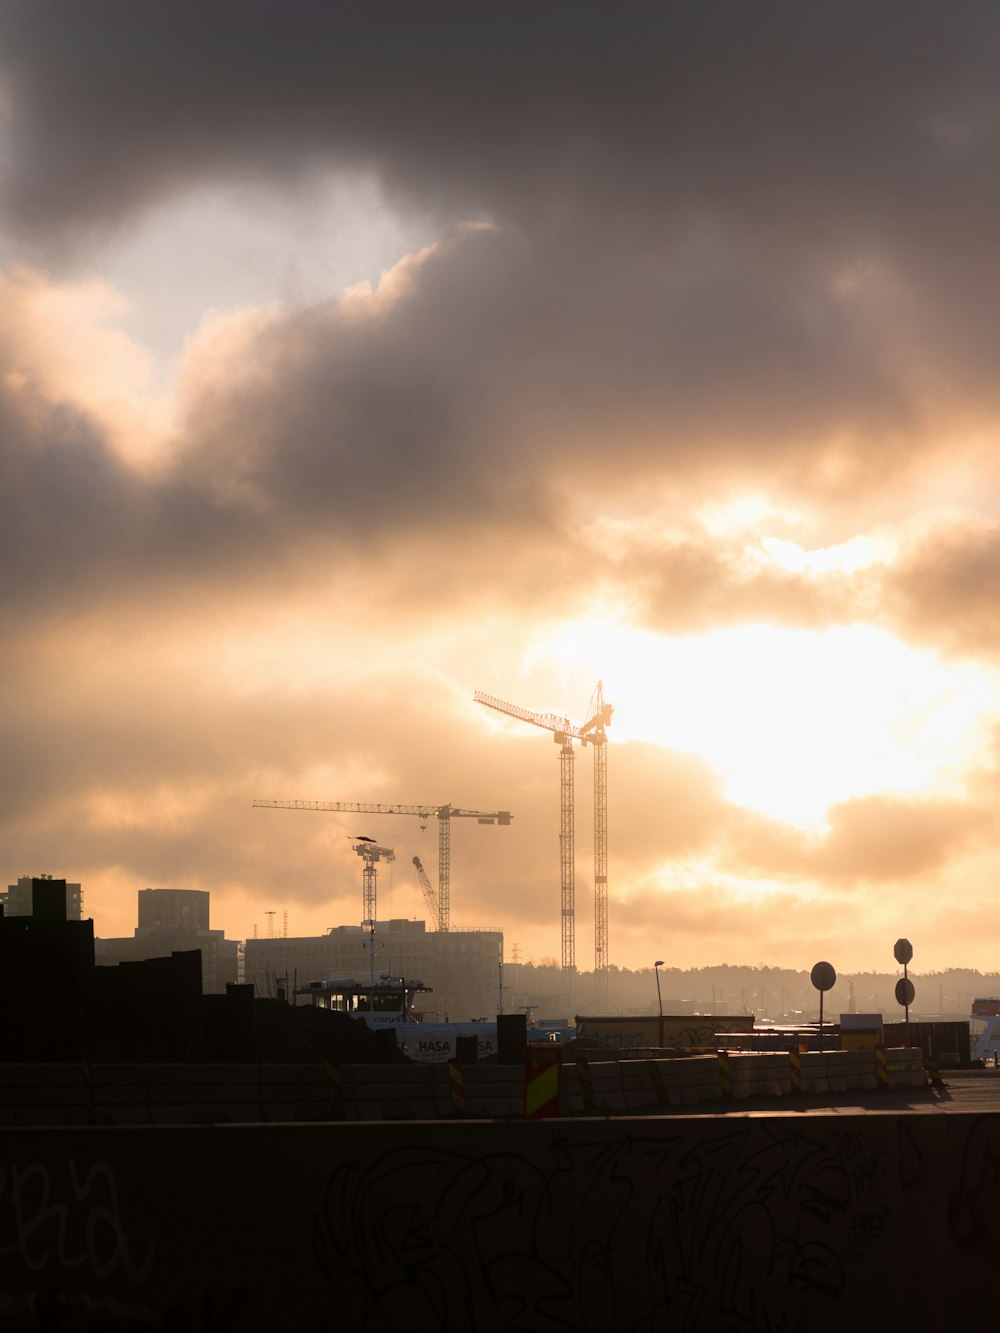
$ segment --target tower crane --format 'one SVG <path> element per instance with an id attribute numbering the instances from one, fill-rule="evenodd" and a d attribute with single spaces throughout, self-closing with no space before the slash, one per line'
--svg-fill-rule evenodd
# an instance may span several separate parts
<path id="1" fill-rule="evenodd" d="M 393 849 L 380 846 L 371 839 L 360 836 L 353 849 L 363 860 L 363 923 L 373 931 L 376 919 L 376 864 L 380 861 L 392 862 L 396 859 Z"/>
<path id="2" fill-rule="evenodd" d="M 450 805 L 416 805 L 294 800 L 254 800 L 252 804 L 254 808 L 276 808 L 327 812 L 414 816 L 425 820 L 433 816 L 438 819 L 438 874 L 439 878 L 437 923 L 439 932 L 447 933 L 450 927 L 450 843 L 452 818 L 475 818 L 479 824 L 508 826 L 513 817 L 509 811 L 484 812 L 457 808 Z"/>
<path id="3" fill-rule="evenodd" d="M 352 850 L 363 859 L 363 915 L 362 928 L 369 931 L 369 958 L 372 993 L 374 989 L 376 906 L 376 864 L 381 860 L 391 862 L 395 860 L 394 849 L 380 846 L 371 838 L 360 835 Z"/>
<path id="4" fill-rule="evenodd" d="M 607 805 L 607 768 L 606 727 L 610 724 L 613 707 L 605 702 L 600 680 L 588 709 L 588 720 L 579 727 L 564 715 L 534 712 L 478 691 L 474 695 L 475 701 L 500 712 L 552 732 L 555 742 L 560 745 L 560 872 L 562 952 L 561 961 L 564 996 L 572 1004 L 575 964 L 574 752 L 572 746 L 573 739 L 594 748 L 594 813 L 595 997 L 598 1007 L 606 1007 L 608 998 Z"/>
<path id="5" fill-rule="evenodd" d="M 414 855 L 412 862 L 415 868 L 428 910 L 435 924 L 439 928 L 440 913 L 437 895 L 419 857 Z"/>

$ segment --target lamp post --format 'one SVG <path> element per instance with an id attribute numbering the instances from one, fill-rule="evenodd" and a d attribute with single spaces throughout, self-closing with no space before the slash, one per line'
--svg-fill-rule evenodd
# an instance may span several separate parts
<path id="1" fill-rule="evenodd" d="M 663 1049 L 663 1012 L 659 973 L 659 968 L 664 965 L 664 960 L 656 960 L 654 963 L 654 968 L 656 979 L 658 1001 L 659 1023 L 659 1049 Z"/>

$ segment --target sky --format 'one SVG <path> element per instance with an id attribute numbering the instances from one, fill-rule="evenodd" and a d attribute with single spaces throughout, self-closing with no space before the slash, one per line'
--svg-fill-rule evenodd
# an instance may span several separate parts
<path id="1" fill-rule="evenodd" d="M 396 850 L 378 880 L 379 916 L 426 916 L 411 857 L 437 875 L 434 821 L 252 808 L 255 799 L 428 804 L 513 813 L 511 826 L 452 825 L 451 925 L 502 927 L 507 958 L 559 958 L 559 757 L 550 733 L 477 705 L 475 691 L 582 722 L 599 680 L 615 711 L 608 733 L 609 961 L 619 967 L 832 963 L 840 971 L 890 968 L 896 938 L 913 941 L 913 969 L 996 968 L 1000 738 L 1000 85 L 1000 23 L 994 5 L 845 0 L 837 5 L 394 0 L 5 1 L 0 10 L 0 418 L 3 657 L 0 841 L 8 879 L 46 872 L 81 883 L 98 936 L 132 933 L 141 887 L 210 889 L 214 925 L 240 939 L 285 919 L 293 936 L 361 920 L 360 834 Z M 593 967 L 592 751 L 579 751 L 576 770 L 576 964 Z"/>

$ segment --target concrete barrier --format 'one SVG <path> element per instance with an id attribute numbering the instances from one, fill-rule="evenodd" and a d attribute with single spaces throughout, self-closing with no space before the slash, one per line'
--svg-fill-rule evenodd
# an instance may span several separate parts
<path id="1" fill-rule="evenodd" d="M 891 1048 L 887 1050 L 887 1060 L 890 1086 L 924 1086 L 930 1080 L 924 1065 L 922 1050 L 916 1047 L 908 1048 Z"/>
<path id="2" fill-rule="evenodd" d="M 465 1069 L 467 1105 L 467 1113 L 470 1117 L 517 1118 L 522 1114 L 524 1073 L 521 1066 L 477 1065 Z"/>
<path id="3" fill-rule="evenodd" d="M 168 1124 L 348 1121 L 451 1119 L 453 1111 L 446 1064 L 341 1066 L 336 1106 L 323 1065 L 163 1065 L 101 1064 L 86 1069 L 80 1064 L 0 1065 L 0 1125 Z M 718 1102 L 724 1096 L 717 1053 L 655 1060 L 587 1060 L 564 1064 L 561 1110 L 564 1116 L 613 1115 Z M 800 1062 L 803 1095 L 816 1096 L 876 1088 L 876 1053 L 871 1051 L 802 1052 Z M 522 1114 L 523 1072 L 521 1066 L 473 1065 L 463 1068 L 467 1118 L 516 1118 Z M 791 1064 L 787 1053 L 727 1053 L 732 1101 L 791 1094 Z M 919 1048 L 897 1048 L 886 1053 L 889 1087 L 925 1087 L 930 1078 Z"/>
<path id="4" fill-rule="evenodd" d="M 627 1061 L 620 1064 L 621 1096 L 625 1110 L 646 1109 L 656 1104 L 656 1096 L 647 1061 Z"/>
<path id="5" fill-rule="evenodd" d="M 411 1066 L 382 1065 L 344 1066 L 342 1072 L 344 1105 L 347 1118 L 354 1120 L 407 1120 L 452 1118 L 453 1110 L 447 1064 L 416 1064 Z M 474 1067 L 466 1066 L 464 1070 L 467 1093 Z"/>
<path id="6" fill-rule="evenodd" d="M 324 1066 L 320 1065 L 297 1065 L 265 1064 L 259 1066 L 259 1102 L 263 1119 L 274 1122 L 287 1120 L 297 1122 L 327 1120 L 330 1116 L 330 1099 Z"/>
<path id="7" fill-rule="evenodd" d="M 154 1122 L 150 1110 L 149 1066 L 142 1064 L 97 1064 L 91 1066 L 90 1075 L 92 1081 L 95 1122 L 115 1124 L 148 1124 Z M 252 1118 L 259 1119 L 259 1112 Z"/>
<path id="8" fill-rule="evenodd" d="M 661 1067 L 664 1083 L 672 1099 L 682 1105 L 687 1105 L 720 1100 L 722 1093 L 717 1054 L 707 1054 L 702 1056 L 691 1056 L 662 1062 Z"/>
<path id="9" fill-rule="evenodd" d="M 11 1071 L 11 1089 L 15 1124 L 49 1125 L 83 1125 L 88 1123 L 87 1103 L 82 1064 L 53 1064 L 32 1065 L 17 1064 L 8 1067 Z"/>
<path id="10" fill-rule="evenodd" d="M 803 1091 L 817 1093 L 842 1092 L 868 1087 L 864 1080 L 870 1075 L 874 1087 L 875 1069 L 874 1052 L 870 1050 L 840 1051 L 805 1051 L 800 1056 L 802 1073 Z"/>
<path id="11" fill-rule="evenodd" d="M 788 1096 L 791 1091 L 791 1075 L 788 1055 L 782 1052 L 770 1052 L 753 1055 L 731 1055 L 730 1064 L 734 1099 L 768 1096 Z"/>
<path id="12" fill-rule="evenodd" d="M 267 1066 L 245 1065 L 164 1065 L 146 1067 L 146 1092 L 150 1119 L 156 1124 L 237 1123 L 261 1119 L 260 1105 L 267 1100 L 262 1096 L 261 1077 Z M 104 1085 L 95 1078 L 94 1087 L 95 1114 L 103 1104 Z M 297 1067 L 292 1066 L 292 1079 L 299 1077 Z M 289 1119 L 307 1118 L 294 1114 Z"/>
<path id="13" fill-rule="evenodd" d="M 623 1063 L 615 1060 L 586 1061 L 585 1063 L 593 1098 L 592 1104 L 584 1097 L 581 1079 L 587 1076 L 576 1066 L 566 1065 L 564 1069 L 563 1098 L 563 1113 L 575 1113 L 578 1106 L 583 1113 L 612 1114 L 626 1110 L 626 1103 L 622 1080 Z"/>

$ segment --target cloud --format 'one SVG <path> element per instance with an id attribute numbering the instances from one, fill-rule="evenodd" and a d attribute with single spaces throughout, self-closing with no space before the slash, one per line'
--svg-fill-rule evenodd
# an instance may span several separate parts
<path id="1" fill-rule="evenodd" d="M 353 919 L 359 868 L 337 820 L 249 809 L 254 796 L 423 802 L 514 810 L 510 829 L 455 828 L 453 917 L 470 922 L 510 919 L 558 953 L 558 769 L 549 738 L 486 727 L 471 703 L 472 688 L 565 688 L 567 678 L 525 667 L 532 645 L 576 617 L 606 617 L 680 639 L 731 625 L 876 626 L 941 653 L 991 659 L 996 651 L 995 300 L 996 25 L 971 9 L 957 17 L 921 3 L 748 11 L 568 4 L 245 4 L 137 6 L 118 0 L 10 0 L 0 15 L 5 248 L 18 259 L 0 278 L 0 555 L 5 575 L 4 834 L 18 874 L 43 858 L 100 885 L 108 903 L 131 882 L 203 884 L 244 911 L 283 897 L 309 918 Z M 612 935 L 634 950 L 665 920 L 697 951 L 820 947 L 823 894 L 878 891 L 887 929 L 904 889 L 932 911 L 935 878 L 986 863 L 988 767 L 967 789 L 875 792 L 832 806 L 822 836 L 752 814 L 726 798 L 722 774 L 696 755 L 637 740 L 611 749 Z M 125 301 L 91 266 L 137 220 L 226 183 L 252 183 L 246 197 L 307 201 L 330 176 L 367 180 L 392 209 L 429 218 L 426 230 L 385 272 L 299 305 L 262 296 L 206 311 L 174 368 L 157 363 L 131 335 Z M 592 905 L 590 766 L 577 764 L 578 962 Z M 399 898 L 421 910 L 405 852 L 433 850 L 434 828 L 375 828 L 399 844 Z"/>
<path id="2" fill-rule="evenodd" d="M 728 813 L 717 776 L 699 756 L 681 754 L 659 746 L 635 742 L 611 748 L 609 759 L 609 818 L 615 829 L 615 859 L 620 871 L 627 877 L 657 857 L 681 859 L 711 847 Z"/>
<path id="3" fill-rule="evenodd" d="M 123 0 L 97 0 L 84 23 L 71 0 L 16 0 L 4 7 L 3 46 L 13 109 L 14 174 L 20 215 L 41 223 L 72 215 L 115 215 L 195 174 L 254 173 L 286 178 L 309 169 L 317 158 L 373 158 L 396 186 L 466 210 L 470 199 L 533 220 L 579 212 L 580 203 L 633 215 L 640 232 L 651 211 L 703 202 L 755 217 L 807 219 L 810 233 L 834 234 L 848 206 L 876 223 L 907 213 L 913 229 L 941 223 L 940 192 L 989 153 L 996 30 L 983 13 L 944 17 L 933 5 L 891 4 L 877 17 L 858 3 L 819 15 L 787 8 L 752 16 L 732 6 L 726 16 L 652 8 L 619 13 L 598 5 L 513 3 L 500 10 L 444 2 L 414 8 L 401 0 L 328 7 L 263 0 L 250 7 L 224 3 L 208 11 L 185 0 L 153 13 L 137 11 Z"/>
<path id="4" fill-rule="evenodd" d="M 844 802 L 830 810 L 831 830 L 818 866 L 825 878 L 872 882 L 904 880 L 939 868 L 975 840 L 984 838 L 992 829 L 993 819 L 987 811 L 962 801 L 900 800 L 880 795 Z"/>
<path id="5" fill-rule="evenodd" d="M 819 628 L 830 625 L 854 623 L 876 609 L 881 570 L 877 567 L 848 571 L 836 568 L 819 571 L 790 569 L 768 558 L 757 533 L 752 540 L 719 537 L 704 530 L 664 532 L 658 542 L 639 541 L 619 557 L 618 564 L 627 570 L 636 590 L 635 611 L 645 625 L 660 632 L 685 634 L 732 624 L 775 623 L 798 628 Z"/>
<path id="6" fill-rule="evenodd" d="M 970 800 L 895 797 L 878 793 L 837 803 L 828 810 L 828 830 L 821 835 L 810 835 L 776 821 L 745 812 L 730 818 L 722 863 L 728 867 L 779 880 L 809 882 L 850 889 L 922 879 L 980 846 L 992 831 L 993 819 L 987 808 Z"/>
<path id="7" fill-rule="evenodd" d="M 736 475 L 771 467 L 776 485 L 852 503 L 939 446 L 940 419 L 995 398 L 990 368 L 969 351 L 995 324 L 990 302 L 975 298 L 941 326 L 942 283 L 974 296 L 984 285 L 994 218 L 976 183 L 991 146 L 993 29 L 972 15 L 946 24 L 928 7 L 916 23 L 911 7 L 888 45 L 863 9 L 839 6 L 835 15 L 711 16 L 645 8 L 626 17 L 597 7 L 516 5 L 508 12 L 378 3 L 362 8 L 258 5 L 240 11 L 238 48 L 226 5 L 206 13 L 183 2 L 152 14 L 104 0 L 82 28 L 73 6 L 10 4 L 5 17 L 6 61 L 13 102 L 8 206 L 36 237 L 111 224 L 205 178 L 254 176 L 282 187 L 346 163 L 374 171 L 388 190 L 438 211 L 443 235 L 467 217 L 491 219 L 500 233 L 426 265 L 420 292 L 383 328 L 345 343 L 319 311 L 288 319 L 256 358 L 302 395 L 297 413 L 283 403 L 280 423 L 264 389 L 235 396 L 225 420 L 247 435 L 255 412 L 283 434 L 281 446 L 310 495 L 325 457 L 356 481 L 352 460 L 363 444 L 387 502 L 405 482 L 426 503 L 425 470 L 435 469 L 441 495 L 455 494 L 503 451 L 492 487 L 510 501 L 514 468 L 538 464 L 540 446 L 595 487 L 617 476 L 622 453 L 659 476 L 695 473 L 711 486 L 722 462 Z M 319 422 L 346 441 L 324 452 L 315 441 Z M 951 234 L 963 258 L 946 272 L 939 257 Z M 945 211 L 938 201 L 947 193 L 978 205 Z"/>
<path id="8" fill-rule="evenodd" d="M 887 580 L 885 598 L 888 614 L 906 635 L 938 646 L 951 654 L 995 657 L 1000 644 L 1000 523 L 970 511 L 946 511 L 930 517 L 913 536 Z"/>

